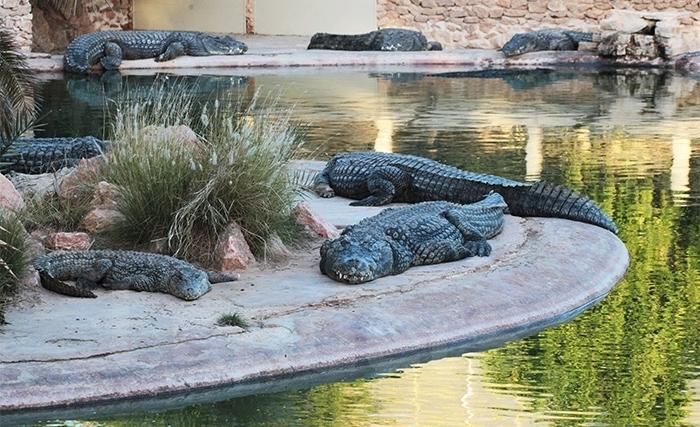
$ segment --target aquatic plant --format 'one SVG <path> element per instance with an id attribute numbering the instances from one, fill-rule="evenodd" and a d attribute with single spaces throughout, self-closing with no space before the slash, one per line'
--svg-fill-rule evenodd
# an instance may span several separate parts
<path id="1" fill-rule="evenodd" d="M 14 214 L 0 209 L 0 324 L 4 323 L 3 309 L 15 292 L 18 284 L 27 267 L 29 257 L 27 251 L 27 246 L 25 238 L 26 232 L 23 227 L 21 222 Z"/>
<path id="2" fill-rule="evenodd" d="M 196 258 L 206 262 L 217 237 L 231 221 L 237 221 L 254 253 L 262 253 L 267 240 L 276 234 L 286 241 L 292 240 L 299 229 L 291 217 L 293 202 L 302 189 L 302 182 L 289 174 L 287 165 L 299 143 L 287 112 L 278 114 L 273 101 L 265 100 L 243 107 L 238 100 L 220 99 L 203 104 L 196 104 L 187 89 L 171 92 L 155 86 L 147 97 L 131 102 L 128 96 L 116 103 L 111 139 L 116 142 L 106 159 L 105 179 L 119 187 L 117 206 L 125 218 L 114 229 L 113 234 L 124 240 L 137 244 L 159 241 L 168 241 L 166 252 L 191 259 Z M 153 129 L 186 124 L 199 132 L 197 141 L 185 141 L 172 132 L 160 132 Z"/>
<path id="3" fill-rule="evenodd" d="M 246 329 L 249 325 L 248 321 L 241 315 L 237 312 L 234 313 L 224 314 L 220 316 L 217 320 L 216 325 L 219 326 L 236 326 Z"/>

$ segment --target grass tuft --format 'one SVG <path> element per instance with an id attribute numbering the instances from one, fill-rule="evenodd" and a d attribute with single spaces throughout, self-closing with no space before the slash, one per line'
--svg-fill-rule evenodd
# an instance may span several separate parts
<path id="1" fill-rule="evenodd" d="M 13 295 L 16 291 L 19 280 L 25 272 L 29 262 L 28 247 L 25 238 L 26 232 L 17 216 L 6 211 L 0 210 L 0 324 L 4 323 L 3 309 Z"/>
<path id="2" fill-rule="evenodd" d="M 125 219 L 115 229 L 117 235 L 131 243 L 138 244 L 167 239 L 169 253 L 186 258 L 207 261 L 217 237 L 233 219 L 239 224 L 251 249 L 259 255 L 264 252 L 266 242 L 275 234 L 287 242 L 293 241 L 300 229 L 291 217 L 291 209 L 296 198 L 302 192 L 302 184 L 289 174 L 287 166 L 300 142 L 289 119 L 289 112 L 280 113 L 274 101 L 256 99 L 246 109 L 236 100 L 216 100 L 204 105 L 195 105 L 187 91 L 167 92 L 162 89 L 155 89 L 146 102 L 119 102 L 116 107 L 112 140 L 116 141 L 106 160 L 106 180 L 118 186 L 120 192 L 116 202 Z M 151 126 L 166 126 L 185 124 L 198 131 L 201 139 L 195 144 L 185 144 L 170 136 L 160 137 L 142 130 Z"/>
<path id="3" fill-rule="evenodd" d="M 78 229 L 82 220 L 89 211 L 91 207 L 89 198 L 79 197 L 68 199 L 61 199 L 55 194 L 44 198 L 37 198 L 28 200 L 25 207 L 20 216 L 23 223 L 27 231 L 31 232 L 38 229 L 47 229 L 55 231 L 74 231 Z"/>
<path id="4" fill-rule="evenodd" d="M 221 315 L 218 319 L 216 323 L 217 326 L 235 326 L 240 327 L 245 329 L 249 327 L 248 321 L 243 318 L 237 311 L 236 313 L 232 313 Z"/>

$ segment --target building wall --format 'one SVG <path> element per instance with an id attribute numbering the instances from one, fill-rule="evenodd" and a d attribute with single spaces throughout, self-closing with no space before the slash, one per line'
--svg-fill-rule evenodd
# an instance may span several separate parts
<path id="1" fill-rule="evenodd" d="M 253 4 L 254 22 L 254 33 L 261 34 L 311 35 L 317 32 L 352 33 L 362 33 L 374 30 L 377 26 L 377 4 L 375 0 L 254 0 Z"/>
<path id="2" fill-rule="evenodd" d="M 228 33 L 246 33 L 246 0 L 134 0 L 134 29 L 154 29 L 204 31 Z"/>
<path id="3" fill-rule="evenodd" d="M 20 48 L 26 50 L 30 50 L 32 43 L 32 12 L 29 0 L 0 0 L 0 27 L 9 29 L 15 34 L 17 43 Z"/>
<path id="4" fill-rule="evenodd" d="M 499 48 L 516 33 L 542 28 L 559 26 L 572 29 L 595 30 L 599 22 L 614 8 L 652 11 L 657 10 L 681 10 L 696 11 L 700 10 L 700 0 L 442 0 L 378 0 L 378 23 L 381 28 L 392 27 L 403 27 L 416 29 L 425 33 L 429 39 L 440 41 L 447 47 L 490 48 Z"/>

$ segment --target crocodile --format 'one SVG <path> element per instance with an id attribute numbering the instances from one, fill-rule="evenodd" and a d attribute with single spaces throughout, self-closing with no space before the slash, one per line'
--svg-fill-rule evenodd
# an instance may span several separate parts
<path id="1" fill-rule="evenodd" d="M 39 174 L 49 172 L 53 172 L 62 168 L 76 166 L 81 159 L 94 157 L 102 154 L 107 146 L 107 142 L 91 136 L 82 137 L 52 138 L 18 138 L 12 144 L 9 150 L 0 157 L 0 171 L 11 171 L 28 174 Z"/>
<path id="2" fill-rule="evenodd" d="M 519 55 L 530 52 L 540 51 L 555 50 L 563 51 L 566 50 L 577 50 L 580 42 L 592 42 L 598 33 L 583 32 L 568 30 L 557 28 L 550 28 L 524 33 L 517 33 L 501 48 L 501 52 L 507 57 Z"/>
<path id="3" fill-rule="evenodd" d="M 491 193 L 476 203 L 464 205 L 442 201 L 430 201 L 399 208 L 389 208 L 372 217 L 364 219 L 357 224 L 347 227 L 337 239 L 325 241 L 321 248 L 320 271 L 336 281 L 354 284 L 368 282 L 383 276 L 400 274 L 412 266 L 427 265 L 453 261 L 472 256 L 489 256 L 492 248 L 487 241 L 501 232 L 504 224 L 504 216 L 507 206 L 502 196 L 497 193 Z"/>
<path id="4" fill-rule="evenodd" d="M 141 31 L 112 31 L 94 32 L 77 37 L 68 45 L 64 58 L 64 71 L 86 74 L 90 72 L 93 65 L 99 62 L 105 70 L 114 70 L 118 68 L 122 60 L 153 58 L 158 62 L 167 61 L 182 55 L 199 56 L 222 55 L 237 55 L 245 53 L 247 49 L 246 45 L 229 36 L 217 36 L 201 32 L 187 31 L 158 31 L 145 30 Z"/>
<path id="5" fill-rule="evenodd" d="M 618 229 L 612 220 L 590 199 L 568 188 L 543 181 L 526 183 L 491 175 L 469 172 L 422 157 L 400 154 L 372 152 L 339 153 L 329 160 L 324 169 L 317 176 L 314 183 L 315 190 L 322 198 L 337 195 L 360 200 L 350 204 L 356 206 L 375 206 L 384 205 L 393 201 L 413 203 L 424 201 L 441 200 L 457 203 L 473 203 L 492 190 L 500 193 L 506 202 L 510 213 L 517 216 L 555 217 L 584 222 L 599 226 L 616 233 Z"/>
<path id="6" fill-rule="evenodd" d="M 92 298 L 97 296 L 91 291 L 100 285 L 106 289 L 117 290 L 129 290 L 167 293 L 185 300 L 195 300 L 209 291 L 212 283 L 224 282 L 237 280 L 237 276 L 214 272 L 205 272 L 184 261 L 165 255 L 132 251 L 106 250 L 87 250 L 85 251 L 57 251 L 38 257 L 33 264 L 39 275 L 42 286 L 52 291 L 70 296 Z M 68 284 L 63 280 L 76 280 L 75 284 Z"/>
<path id="7" fill-rule="evenodd" d="M 348 35 L 324 33 L 317 33 L 313 35 L 307 48 L 308 49 L 345 50 L 352 51 L 411 51 L 442 50 L 442 46 L 439 42 L 433 41 L 429 42 L 421 32 L 413 30 L 403 29 L 388 28 L 373 31 L 368 33 L 352 35 Z"/>

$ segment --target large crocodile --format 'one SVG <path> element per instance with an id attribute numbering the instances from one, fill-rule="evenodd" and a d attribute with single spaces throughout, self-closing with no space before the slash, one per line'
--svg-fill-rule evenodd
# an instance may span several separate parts
<path id="1" fill-rule="evenodd" d="M 55 171 L 64 167 L 76 166 L 81 159 L 94 157 L 103 153 L 106 147 L 107 142 L 91 136 L 82 137 L 48 138 L 19 138 L 12 143 L 9 151 L 0 156 L 0 171 L 11 171 L 29 174 L 38 174 Z"/>
<path id="2" fill-rule="evenodd" d="M 370 281 L 383 276 L 402 273 L 412 266 L 433 264 L 458 260 L 470 256 L 488 256 L 491 252 L 491 247 L 487 240 L 501 232 L 504 222 L 504 212 L 508 207 L 499 193 L 491 193 L 478 203 L 463 205 L 443 201 L 425 202 L 406 207 L 386 209 L 377 215 L 363 220 L 357 224 L 347 227 L 339 238 L 324 242 L 320 250 L 321 255 L 320 268 L 321 272 L 338 281 L 354 284 Z"/>
<path id="3" fill-rule="evenodd" d="M 468 172 L 428 159 L 411 155 L 371 152 L 341 153 L 333 157 L 315 180 L 315 191 L 322 197 L 342 196 L 361 200 L 350 204 L 357 206 L 379 206 L 395 201 L 411 203 L 434 200 L 442 200 L 458 203 L 472 203 L 491 191 L 499 192 L 506 201 L 510 213 L 519 216 L 535 216 L 564 218 L 593 224 L 617 233 L 617 228 L 613 221 L 590 199 L 565 187 L 546 182 L 526 183 L 491 175 Z"/>
<path id="4" fill-rule="evenodd" d="M 38 257 L 34 262 L 34 266 L 39 273 L 42 286 L 52 291 L 71 296 L 93 298 L 97 296 L 90 290 L 100 285 L 105 288 L 115 290 L 130 290 L 167 293 L 185 300 L 195 300 L 209 291 L 212 283 L 231 281 L 236 280 L 236 276 L 232 276 L 221 273 L 203 271 L 182 260 L 163 255 L 131 251 L 90 250 L 86 251 L 57 251 Z M 76 280 L 75 284 L 67 284 L 62 280 Z"/>
<path id="5" fill-rule="evenodd" d="M 433 41 L 429 42 L 422 33 L 414 30 L 388 28 L 373 31 L 368 33 L 352 35 L 347 35 L 324 33 L 317 33 L 313 35 L 307 48 L 308 49 L 345 50 L 352 51 L 411 51 L 442 50 L 442 46 L 439 42 Z"/>
<path id="6" fill-rule="evenodd" d="M 76 38 L 68 45 L 64 58 L 64 70 L 69 72 L 82 73 L 89 73 L 93 65 L 99 62 L 105 70 L 114 70 L 118 68 L 122 60 L 153 58 L 157 61 L 166 61 L 182 55 L 199 56 L 222 55 L 239 55 L 247 51 L 246 45 L 229 36 L 217 36 L 199 32 L 183 31 L 109 31 L 89 33 Z"/>
<path id="7" fill-rule="evenodd" d="M 516 33 L 501 49 L 505 56 L 509 57 L 537 51 L 558 50 L 562 51 L 567 50 L 577 50 L 580 42 L 593 42 L 596 33 L 575 31 L 556 28 L 550 28 L 524 33 Z"/>

